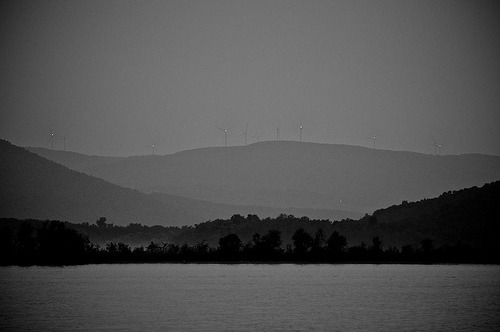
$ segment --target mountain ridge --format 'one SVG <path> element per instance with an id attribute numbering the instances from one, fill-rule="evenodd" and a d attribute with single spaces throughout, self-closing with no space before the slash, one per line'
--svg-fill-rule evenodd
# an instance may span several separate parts
<path id="1" fill-rule="evenodd" d="M 147 193 L 160 192 L 212 202 L 236 205 L 256 205 L 260 206 L 347 210 L 365 213 L 406 200 L 417 200 L 438 195 L 443 192 L 478 185 L 500 179 L 500 157 L 481 154 L 443 155 L 433 155 L 414 152 L 382 150 L 348 145 L 284 141 L 269 141 L 242 146 L 203 148 L 188 150 L 161 156 L 135 156 L 108 163 L 82 168 L 83 172 L 126 187 L 135 188 Z"/>
<path id="2" fill-rule="evenodd" d="M 202 222 L 210 219 L 232 215 L 236 213 L 250 213 L 273 214 L 286 213 L 287 209 L 271 209 L 259 206 L 251 208 L 217 204 L 165 194 L 161 197 L 153 195 L 148 195 L 133 189 L 122 187 L 74 170 L 4 141 L 0 140 L 0 205 L 0 217 L 27 219 L 56 219 L 74 222 L 91 222 L 102 216 L 106 216 L 110 222 L 120 225 L 132 223 L 171 225 L 186 225 Z M 305 212 L 318 217 L 342 218 L 354 215 L 346 211 L 314 211 L 310 210 Z"/>

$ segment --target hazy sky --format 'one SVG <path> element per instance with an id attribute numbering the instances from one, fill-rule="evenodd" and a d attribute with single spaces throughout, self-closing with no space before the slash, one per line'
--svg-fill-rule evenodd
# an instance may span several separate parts
<path id="1" fill-rule="evenodd" d="M 228 145 L 244 144 L 243 132 L 247 123 L 249 135 L 262 135 L 262 140 L 275 139 L 278 124 L 282 140 L 299 140 L 299 123 L 304 125 L 303 136 L 304 141 L 372 146 L 366 137 L 377 135 L 377 148 L 433 153 L 433 138 L 443 144 L 443 154 L 476 152 L 500 155 L 500 1 L 264 1 L 22 1 L 0 2 L 0 137 L 21 145 L 48 147 L 51 130 L 61 136 L 67 135 L 67 149 L 79 152 L 108 155 L 150 154 L 149 144 L 157 143 L 157 153 L 171 153 L 185 149 L 224 145 L 224 135 L 216 127 L 234 127 L 228 138 Z M 56 140 L 55 148 L 62 148 L 62 140 Z"/>

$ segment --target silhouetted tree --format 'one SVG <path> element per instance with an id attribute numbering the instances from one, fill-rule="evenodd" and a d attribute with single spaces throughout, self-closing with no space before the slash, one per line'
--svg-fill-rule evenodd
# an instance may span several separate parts
<path id="1" fill-rule="evenodd" d="M 254 247 L 259 245 L 259 244 L 261 240 L 261 235 L 259 233 L 255 233 L 252 235 L 252 239 L 253 245 Z"/>
<path id="2" fill-rule="evenodd" d="M 119 241 L 117 251 L 118 249 L 118 254 L 123 257 L 123 256 L 127 256 L 131 254 L 132 251 L 129 245 L 128 245 L 124 243 L 120 242 Z"/>
<path id="3" fill-rule="evenodd" d="M 206 240 L 202 240 L 202 241 L 197 243 L 195 246 L 195 250 L 197 254 L 202 255 L 206 255 L 208 252 L 209 250 L 209 246 L 207 242 L 206 244 Z"/>
<path id="4" fill-rule="evenodd" d="M 111 242 L 106 244 L 106 251 L 111 255 L 116 255 L 118 252 L 118 247 L 117 243 Z"/>
<path id="5" fill-rule="evenodd" d="M 415 252 L 414 248 L 410 245 L 404 245 L 401 250 L 401 255 L 403 260 L 410 260 L 414 258 Z"/>
<path id="6" fill-rule="evenodd" d="M 20 254 L 26 258 L 33 256 L 37 248 L 37 244 L 36 240 L 34 236 L 34 229 L 30 222 L 23 222 L 21 225 L 17 234 L 17 245 Z"/>
<path id="7" fill-rule="evenodd" d="M 345 237 L 341 235 L 336 231 L 334 231 L 328 239 L 327 242 L 327 250 L 330 255 L 331 258 L 336 259 L 340 258 L 344 252 L 345 249 L 347 245 L 347 241 Z"/>
<path id="8" fill-rule="evenodd" d="M 162 247 L 159 244 L 152 241 L 151 241 L 149 245 L 146 248 L 147 252 L 152 253 L 160 253 L 162 251 Z"/>
<path id="9" fill-rule="evenodd" d="M 319 249 L 323 247 L 325 242 L 325 237 L 324 232 L 322 228 L 321 228 L 316 231 L 313 243 L 312 244 L 313 249 Z"/>
<path id="10" fill-rule="evenodd" d="M 179 252 L 178 257 L 183 260 L 188 260 L 192 259 L 193 255 L 193 249 L 186 243 L 185 243 L 180 247 Z"/>
<path id="11" fill-rule="evenodd" d="M 239 224 L 245 222 L 245 217 L 244 217 L 239 214 L 234 214 L 236 215 L 233 215 L 230 219 L 231 222 L 235 224 Z"/>
<path id="12" fill-rule="evenodd" d="M 0 230 L 0 264 L 7 264 L 14 260 L 15 249 L 12 229 L 7 227 L 2 227 Z"/>
<path id="13" fill-rule="evenodd" d="M 170 244 L 167 247 L 167 254 L 171 256 L 175 256 L 179 254 L 180 250 L 180 249 L 178 245 Z"/>
<path id="14" fill-rule="evenodd" d="M 348 248 L 348 253 L 349 259 L 360 260 L 365 260 L 368 258 L 367 255 L 367 247 L 363 240 L 359 246 L 355 246 Z"/>
<path id="15" fill-rule="evenodd" d="M 377 234 L 372 240 L 372 254 L 373 254 L 375 258 L 379 258 L 382 252 L 382 242 Z"/>
<path id="16" fill-rule="evenodd" d="M 219 248 L 220 252 L 223 257 L 231 259 L 235 259 L 238 257 L 240 249 L 242 245 L 240 238 L 235 234 L 230 234 L 226 236 L 219 239 Z"/>
<path id="17" fill-rule="evenodd" d="M 306 232 L 303 228 L 299 228 L 293 235 L 292 237 L 294 248 L 294 253 L 299 257 L 304 255 L 304 254 L 308 252 L 312 245 L 313 239 L 310 234 Z"/>
<path id="18" fill-rule="evenodd" d="M 55 221 L 46 222 L 37 230 L 37 237 L 41 259 L 49 263 L 53 263 L 57 264 L 62 263 L 79 262 L 83 260 L 90 243 L 87 237 L 82 235 L 73 229 L 67 228 L 63 222 Z"/>
<path id="19" fill-rule="evenodd" d="M 260 220 L 260 219 L 257 215 L 253 214 L 248 214 L 247 217 L 247 222 L 259 222 Z"/>
<path id="20" fill-rule="evenodd" d="M 281 232 L 277 230 L 269 230 L 267 234 L 263 237 L 262 236 L 262 241 L 261 241 L 265 250 L 265 251 L 272 252 L 278 250 L 281 246 Z"/>
<path id="21" fill-rule="evenodd" d="M 421 240 L 421 245 L 422 255 L 424 260 L 429 260 L 433 257 L 432 256 L 434 249 L 434 244 L 432 240 L 427 238 Z"/>
<path id="22" fill-rule="evenodd" d="M 104 217 L 100 217 L 96 222 L 96 224 L 98 227 L 105 228 L 107 226 L 106 221 L 107 219 Z"/>
<path id="23" fill-rule="evenodd" d="M 318 260 L 323 260 L 326 258 L 324 254 L 324 249 L 325 237 L 324 232 L 322 228 L 318 228 L 320 229 L 317 229 L 313 240 L 311 244 L 311 259 Z"/>

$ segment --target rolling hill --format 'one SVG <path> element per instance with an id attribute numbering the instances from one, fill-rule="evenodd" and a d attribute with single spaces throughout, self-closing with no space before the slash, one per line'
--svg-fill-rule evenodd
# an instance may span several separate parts
<path id="1" fill-rule="evenodd" d="M 484 249 L 491 252 L 499 252 L 498 237 L 500 230 L 500 182 L 486 184 L 479 188 L 475 187 L 444 193 L 437 197 L 413 202 L 406 202 L 379 210 L 358 220 L 346 220 L 333 223 L 325 220 L 316 220 L 288 215 L 281 215 L 275 218 L 264 219 L 254 215 L 244 216 L 234 216 L 230 218 L 213 220 L 190 227 L 174 228 L 129 226 L 125 227 L 101 228 L 90 225 L 73 225 L 73 227 L 90 236 L 90 240 L 101 245 L 113 241 L 117 242 L 121 241 L 134 246 L 147 245 L 152 241 L 195 245 L 205 240 L 211 247 L 217 247 L 219 238 L 231 233 L 237 234 L 244 243 L 251 241 L 255 232 L 263 235 L 272 229 L 280 230 L 283 243 L 283 248 L 292 243 L 292 236 L 298 228 L 303 228 L 313 236 L 319 228 L 323 230 L 327 239 L 334 230 L 347 237 L 349 246 L 357 246 L 363 242 L 369 246 L 374 236 L 379 236 L 385 248 L 393 246 L 400 248 L 408 244 L 416 248 L 420 247 L 422 239 L 431 239 L 436 246 L 463 244 Z"/>
<path id="2" fill-rule="evenodd" d="M 27 150 L 36 154 L 40 156 L 50 160 L 74 170 L 81 172 L 87 168 L 99 166 L 99 165 L 111 163 L 125 159 L 125 157 L 112 157 L 100 156 L 88 155 L 72 152 L 71 151 L 55 150 L 37 147 L 26 147 L 26 151 Z"/>
<path id="3" fill-rule="evenodd" d="M 76 171 L 41 157 L 22 148 L 15 146 L 4 140 L 0 140 L 0 217 L 26 219 L 55 219 L 76 222 L 92 222 L 102 216 L 106 217 L 108 221 L 117 225 L 126 225 L 130 223 L 140 223 L 148 225 L 189 225 L 212 219 L 229 217 L 237 213 L 258 213 L 265 216 L 275 216 L 281 213 L 309 214 L 318 218 L 342 219 L 353 214 L 345 211 L 321 210 L 280 209 L 216 204 L 165 194 L 148 195 L 132 189 L 124 188 Z M 58 151 L 51 156 L 57 156 L 74 165 L 80 161 L 84 163 L 104 163 L 113 162 L 112 158 L 90 157 Z"/>
<path id="4" fill-rule="evenodd" d="M 140 222 L 148 224 L 186 224 L 190 218 L 190 212 L 171 207 L 144 194 L 135 190 L 124 188 L 73 170 L 43 158 L 22 148 L 13 145 L 1 139 L 0 144 L 0 212 L 1 217 L 48 219 L 56 219 L 77 222 L 91 222 L 102 216 L 106 216 L 110 222 L 123 225 L 133 222 Z"/>
<path id="5" fill-rule="evenodd" d="M 479 185 L 500 179 L 500 157 L 476 154 L 442 156 L 408 152 L 371 149 L 355 146 L 284 141 L 270 141 L 237 147 L 196 149 L 163 156 L 144 156 L 123 158 L 114 162 L 80 167 L 83 172 L 125 187 L 135 188 L 147 193 L 158 192 L 225 204 L 318 209 L 336 209 L 361 213 L 369 212 L 407 200 L 413 201 L 436 196 L 443 192 Z"/>

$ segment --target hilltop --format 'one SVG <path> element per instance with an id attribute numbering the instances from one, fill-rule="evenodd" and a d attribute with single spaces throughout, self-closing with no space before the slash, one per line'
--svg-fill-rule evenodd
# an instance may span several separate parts
<path id="1" fill-rule="evenodd" d="M 125 159 L 125 157 L 112 157 L 102 156 L 88 155 L 69 151 L 46 149 L 48 148 L 32 147 L 26 147 L 25 149 L 49 160 L 50 160 L 74 170 L 81 172 L 87 168 L 99 166 L 99 165 L 111 163 Z"/>
<path id="2" fill-rule="evenodd" d="M 133 189 L 125 188 L 74 170 L 43 158 L 22 148 L 15 146 L 4 140 L 0 140 L 0 217 L 24 219 L 55 219 L 73 222 L 91 222 L 102 216 L 106 216 L 110 222 L 119 225 L 126 225 L 130 223 L 140 223 L 148 225 L 189 225 L 212 219 L 229 217 L 234 214 L 258 213 L 264 216 L 275 216 L 281 213 L 296 213 L 300 215 L 307 214 L 319 218 L 330 218 L 339 219 L 354 215 L 346 211 L 299 209 L 283 209 L 254 206 L 238 206 L 218 204 L 166 194 L 155 194 L 149 195 Z M 117 158 L 111 157 L 88 156 L 62 151 L 36 150 L 79 169 L 78 165 L 105 164 L 116 162 Z"/>
<path id="3" fill-rule="evenodd" d="M 185 224 L 190 218 L 189 211 L 181 210 L 158 201 L 139 191 L 121 187 L 73 170 L 43 158 L 22 148 L 15 146 L 4 140 L 0 140 L 0 185 L 2 189 L 0 195 L 0 211 L 1 217 L 68 220 L 74 222 L 88 222 L 104 215 L 117 224 L 127 224 L 133 222 L 139 222 L 155 224 Z"/>
<path id="4" fill-rule="evenodd" d="M 431 155 L 411 152 L 370 149 L 357 146 L 281 141 L 270 141 L 243 146 L 220 148 L 204 148 L 185 151 L 163 156 L 140 156 L 123 158 L 114 162 L 79 167 L 83 172 L 125 187 L 135 188 L 147 193 L 153 192 L 170 194 L 218 203 L 237 205 L 251 205 L 288 208 L 331 209 L 347 211 L 354 211 L 357 215 L 399 203 L 404 200 L 414 201 L 438 195 L 443 192 L 480 185 L 500 179 L 500 157 L 478 154 L 456 155 Z"/>

